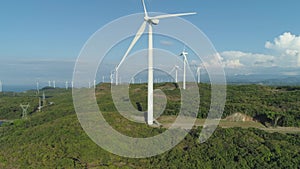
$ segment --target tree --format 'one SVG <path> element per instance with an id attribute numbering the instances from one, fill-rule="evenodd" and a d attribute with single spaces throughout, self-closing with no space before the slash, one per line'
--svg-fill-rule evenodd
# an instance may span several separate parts
<path id="1" fill-rule="evenodd" d="M 282 118 L 284 117 L 283 113 L 270 111 L 266 113 L 268 120 L 269 118 L 272 122 L 272 126 L 274 127 L 277 127 L 278 121 Z"/>

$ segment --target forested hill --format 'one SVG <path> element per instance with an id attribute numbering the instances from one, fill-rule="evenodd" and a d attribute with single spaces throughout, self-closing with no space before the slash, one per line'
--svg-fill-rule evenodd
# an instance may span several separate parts
<path id="1" fill-rule="evenodd" d="M 252 128 L 218 128 L 213 135 L 207 142 L 200 144 L 198 140 L 201 127 L 191 130 L 184 140 L 173 149 L 160 155 L 145 159 L 137 159 L 123 158 L 109 153 L 92 142 L 82 129 L 75 114 L 72 101 L 71 92 L 63 89 L 44 89 L 47 103 L 40 113 L 37 109 L 38 101 L 35 91 L 28 91 L 24 93 L 2 93 L 0 97 L 0 119 L 9 120 L 0 126 L 0 168 L 121 168 L 249 168 L 298 168 L 300 163 L 300 133 L 291 134 L 271 133 Z M 263 125 L 273 125 L 275 117 L 281 117 L 277 120 L 278 125 L 284 125 L 299 126 L 299 87 L 272 87 L 251 85 L 243 86 L 228 86 L 227 101 L 224 116 L 238 112 L 244 113 L 253 117 L 266 118 Z M 133 137 L 148 137 L 162 133 L 166 129 L 149 127 L 143 124 L 137 124 L 124 119 L 117 113 L 111 101 L 109 84 L 100 84 L 96 89 L 98 102 L 105 118 L 114 128 L 120 132 Z M 159 88 L 167 94 L 168 104 L 164 114 L 176 114 L 178 106 L 178 99 L 179 91 L 174 83 L 156 84 L 155 88 Z M 137 84 L 131 86 L 130 96 L 135 106 L 139 105 L 142 110 L 146 109 L 145 84 Z M 210 87 L 206 84 L 200 84 L 201 108 L 198 117 L 205 117 L 209 104 L 210 96 L 209 91 Z M 18 107 L 22 104 L 31 103 L 28 112 L 28 119 L 21 119 L 22 110 Z M 42 96 L 42 90 L 38 96 Z"/>

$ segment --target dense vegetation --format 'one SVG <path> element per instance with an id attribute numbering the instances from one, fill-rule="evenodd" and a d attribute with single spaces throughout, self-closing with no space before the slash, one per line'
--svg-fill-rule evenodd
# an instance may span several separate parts
<path id="1" fill-rule="evenodd" d="M 63 89 L 49 89 L 44 91 L 47 97 L 47 102 L 54 102 L 54 104 L 45 106 L 41 112 L 37 112 L 38 100 L 35 92 L 2 94 L 0 98 L 1 109 L 0 114 L 0 119 L 9 119 L 14 121 L 4 123 L 0 128 L 0 168 L 128 168 L 298 168 L 300 163 L 300 134 L 290 134 L 270 133 L 252 128 L 248 129 L 236 128 L 218 128 L 211 138 L 206 143 L 200 144 L 198 138 L 201 127 L 191 130 L 184 140 L 173 149 L 160 155 L 145 159 L 133 159 L 120 157 L 112 154 L 102 149 L 92 142 L 82 129 L 77 119 L 72 103 L 71 92 Z M 277 113 L 285 112 L 282 117 L 280 115 L 279 125 L 299 125 L 299 101 L 296 96 L 300 96 L 297 88 L 291 89 L 284 87 L 279 88 L 253 85 L 228 86 L 228 98 L 224 116 L 237 112 L 242 112 L 252 116 L 264 115 L 268 118 L 276 117 Z M 166 129 L 160 128 L 154 128 L 131 122 L 121 117 L 116 111 L 111 101 L 108 84 L 103 84 L 96 89 L 98 102 L 107 121 L 120 132 L 133 137 L 146 137 L 159 134 Z M 155 86 L 167 93 L 168 103 L 165 114 L 177 114 L 179 91 L 174 84 L 160 84 Z M 132 85 L 130 95 L 134 107 L 140 105 L 140 109 L 146 110 L 146 95 L 144 91 L 145 85 Z M 205 113 L 209 106 L 209 85 L 201 84 L 200 89 L 201 97 L 201 104 L 200 117 L 206 117 Z M 30 118 L 26 120 L 21 120 L 21 111 L 19 103 L 31 103 Z M 293 117 L 290 124 L 288 119 L 289 116 Z"/>
<path id="2" fill-rule="evenodd" d="M 227 99 L 225 109 L 223 115 L 223 119 L 229 115 L 239 112 L 250 116 L 266 125 L 275 125 L 275 123 L 281 126 L 295 126 L 300 127 L 300 91 L 299 87 L 275 87 L 256 85 L 229 85 L 227 88 Z M 156 84 L 154 88 L 160 89 L 165 93 L 168 99 L 167 105 L 164 114 L 167 115 L 177 115 L 180 107 L 180 91 L 175 84 L 169 83 L 164 83 L 160 84 Z M 138 110 L 137 104 L 142 107 L 138 108 L 147 111 L 147 85 L 131 85 L 130 95 L 132 103 Z M 206 118 L 210 107 L 210 85 L 206 84 L 199 84 L 199 90 L 201 103 L 200 104 L 200 109 L 198 113 L 198 118 Z M 113 112 L 116 111 L 111 98 L 110 89 L 110 85 L 106 84 L 97 90 L 99 96 L 98 101 L 103 111 L 109 111 Z M 269 114 L 277 114 L 277 116 L 273 118 Z"/>

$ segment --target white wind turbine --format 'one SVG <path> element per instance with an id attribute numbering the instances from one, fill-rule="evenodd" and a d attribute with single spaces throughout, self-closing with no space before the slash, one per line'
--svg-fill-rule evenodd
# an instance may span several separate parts
<path id="1" fill-rule="evenodd" d="M 142 2 L 144 10 L 144 21 L 138 31 L 134 38 L 129 47 L 118 66 L 117 66 L 115 70 L 117 72 L 115 73 L 116 79 L 116 84 L 117 86 L 119 82 L 118 79 L 118 70 L 123 62 L 142 35 L 144 33 L 147 23 L 148 25 L 148 104 L 147 123 L 150 125 L 154 124 L 153 123 L 153 25 L 158 25 L 161 18 L 162 19 L 190 15 L 197 14 L 195 13 L 188 13 L 172 14 L 168 14 L 151 17 L 149 16 L 146 8 L 144 0 L 142 0 Z"/>
<path id="2" fill-rule="evenodd" d="M 113 84 L 113 73 L 112 71 L 110 75 L 111 85 Z"/>
<path id="3" fill-rule="evenodd" d="M 201 70 L 201 66 L 197 67 L 197 78 L 199 84 L 200 82 L 200 76 Z"/>
<path id="4" fill-rule="evenodd" d="M 65 89 L 68 90 L 68 81 L 66 81 L 65 84 Z"/>
<path id="5" fill-rule="evenodd" d="M 175 83 L 178 83 L 178 70 L 180 69 L 179 66 L 175 65 L 171 71 L 170 74 L 174 71 L 175 71 Z"/>
<path id="6" fill-rule="evenodd" d="M 94 80 L 93 83 L 93 87 L 96 88 L 96 80 Z"/>
<path id="7" fill-rule="evenodd" d="M 186 67 L 188 64 L 187 56 L 188 54 L 185 50 L 185 48 L 182 53 L 181 52 L 180 56 L 183 56 L 183 88 L 185 91 L 186 87 Z"/>
<path id="8" fill-rule="evenodd" d="M 36 88 L 38 94 L 39 92 L 39 82 L 37 80 L 36 84 Z"/>

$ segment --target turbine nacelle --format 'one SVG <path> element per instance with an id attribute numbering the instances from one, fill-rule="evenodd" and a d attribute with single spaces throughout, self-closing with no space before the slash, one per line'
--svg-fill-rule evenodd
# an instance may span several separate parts
<path id="1" fill-rule="evenodd" d="M 187 61 L 187 57 L 188 53 L 185 51 L 184 51 L 179 55 L 182 56 L 183 56 L 185 61 Z"/>
<path id="2" fill-rule="evenodd" d="M 151 18 L 146 16 L 145 15 L 144 20 L 151 24 L 156 25 L 158 25 L 160 21 L 159 19 L 153 18 Z"/>
<path id="3" fill-rule="evenodd" d="M 180 55 L 180 56 L 184 56 L 184 57 L 189 54 L 185 51 L 183 51 Z"/>

